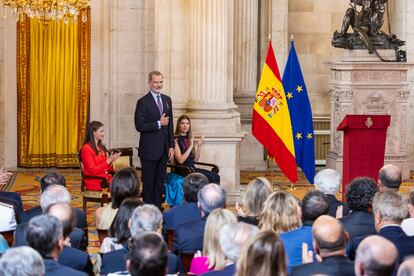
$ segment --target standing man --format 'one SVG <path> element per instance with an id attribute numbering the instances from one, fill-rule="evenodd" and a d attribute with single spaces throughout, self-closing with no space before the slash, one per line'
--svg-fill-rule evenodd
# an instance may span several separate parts
<path id="1" fill-rule="evenodd" d="M 173 118 L 171 98 L 161 93 L 163 86 L 163 75 L 158 71 L 153 71 L 148 75 L 149 92 L 138 100 L 135 112 L 135 126 L 137 131 L 140 132 L 140 137 L 138 154 L 140 158 L 142 170 L 143 194 L 143 199 L 145 203 L 155 205 L 161 209 L 165 187 L 166 169 L 167 161 L 173 160 L 174 148 Z"/>

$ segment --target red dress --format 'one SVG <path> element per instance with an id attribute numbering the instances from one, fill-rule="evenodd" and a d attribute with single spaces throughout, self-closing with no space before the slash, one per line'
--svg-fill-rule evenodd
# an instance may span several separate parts
<path id="1" fill-rule="evenodd" d="M 108 173 L 113 171 L 113 167 L 106 162 L 107 158 L 106 154 L 103 150 L 99 148 L 99 155 L 95 152 L 90 144 L 84 144 L 81 149 L 81 157 L 83 165 L 83 170 L 85 175 L 105 177 L 110 183 L 113 177 Z M 100 182 L 102 181 L 98 179 L 85 179 L 85 190 L 91 190 L 100 191 L 101 189 Z"/>

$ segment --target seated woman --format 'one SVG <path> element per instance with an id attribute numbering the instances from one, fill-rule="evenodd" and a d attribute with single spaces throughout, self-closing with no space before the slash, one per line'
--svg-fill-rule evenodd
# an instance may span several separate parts
<path id="1" fill-rule="evenodd" d="M 107 179 L 110 184 L 112 178 L 110 172 L 114 172 L 112 164 L 120 155 L 120 152 L 116 153 L 110 153 L 108 157 L 107 150 L 102 141 L 104 137 L 104 126 L 101 122 L 93 121 L 88 124 L 86 132 L 81 150 L 80 156 L 82 161 L 84 174 L 90 176 L 97 176 L 102 177 Z M 85 179 L 85 186 L 86 190 L 90 190 L 101 191 L 101 179 Z"/>
<path id="2" fill-rule="evenodd" d="M 134 168 L 127 167 L 123 169 L 115 174 L 112 180 L 110 188 L 111 198 L 111 203 L 103 207 L 98 208 L 95 212 L 95 216 L 96 228 L 102 230 L 107 230 L 111 225 L 118 211 L 119 207 L 125 198 L 139 198 L 139 181 L 138 177 Z"/>
<path id="3" fill-rule="evenodd" d="M 174 155 L 176 162 L 182 165 L 189 167 L 194 168 L 196 172 L 199 172 L 205 175 L 208 179 L 209 183 L 213 183 L 220 184 L 220 178 L 218 174 L 208 170 L 204 169 L 196 168 L 194 162 L 199 160 L 201 147 L 204 138 L 203 137 L 198 141 L 194 141 L 191 130 L 191 122 L 188 116 L 184 114 L 179 117 L 177 123 L 175 133 L 175 142 Z"/>

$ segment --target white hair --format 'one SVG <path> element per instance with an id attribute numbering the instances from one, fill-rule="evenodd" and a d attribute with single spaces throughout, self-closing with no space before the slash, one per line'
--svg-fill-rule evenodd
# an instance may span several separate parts
<path id="1" fill-rule="evenodd" d="M 330 194 L 334 195 L 338 192 L 341 182 L 342 178 L 340 174 L 340 173 L 335 170 L 331 169 L 324 169 L 319 172 L 318 172 L 314 178 L 314 182 L 315 186 L 316 189 L 326 194 Z"/>
<path id="2" fill-rule="evenodd" d="M 37 251 L 30 247 L 26 246 L 21 246 L 19 247 L 11 248 L 6 251 L 0 259 L 0 276 L 7 276 L 11 275 L 16 276 L 43 276 L 45 272 L 44 262 L 41 256 Z"/>
<path id="3" fill-rule="evenodd" d="M 43 212 L 45 212 L 48 207 L 53 204 L 60 203 L 65 203 L 70 205 L 71 203 L 71 196 L 67 189 L 64 186 L 60 185 L 52 185 L 45 189 L 45 190 L 42 194 L 40 200 L 40 205 Z"/>
<path id="4" fill-rule="evenodd" d="M 162 222 L 162 215 L 160 211 L 156 206 L 148 204 L 144 204 L 146 205 L 139 206 L 135 209 L 131 217 L 131 226 L 130 228 L 131 236 L 135 236 L 147 232 L 152 231 L 156 232 L 161 226 Z"/>

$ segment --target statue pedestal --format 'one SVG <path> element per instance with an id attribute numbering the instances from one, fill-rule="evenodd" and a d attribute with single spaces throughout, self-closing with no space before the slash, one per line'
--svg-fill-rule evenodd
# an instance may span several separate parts
<path id="1" fill-rule="evenodd" d="M 391 115 L 391 123 L 387 133 L 384 164 L 391 163 L 400 167 L 404 179 L 409 178 L 410 171 L 406 146 L 406 127 L 409 93 L 409 85 L 407 79 L 407 73 L 414 65 L 410 63 L 388 62 L 382 62 L 374 55 L 370 55 L 367 50 L 345 50 L 342 60 L 338 62 L 326 63 L 331 71 L 331 78 L 329 88 L 331 108 L 331 127 L 330 150 L 327 156 L 326 166 L 342 172 L 343 158 L 343 134 L 335 129 L 345 116 L 350 114 Z M 382 51 L 383 57 L 390 57 L 394 51 Z"/>

